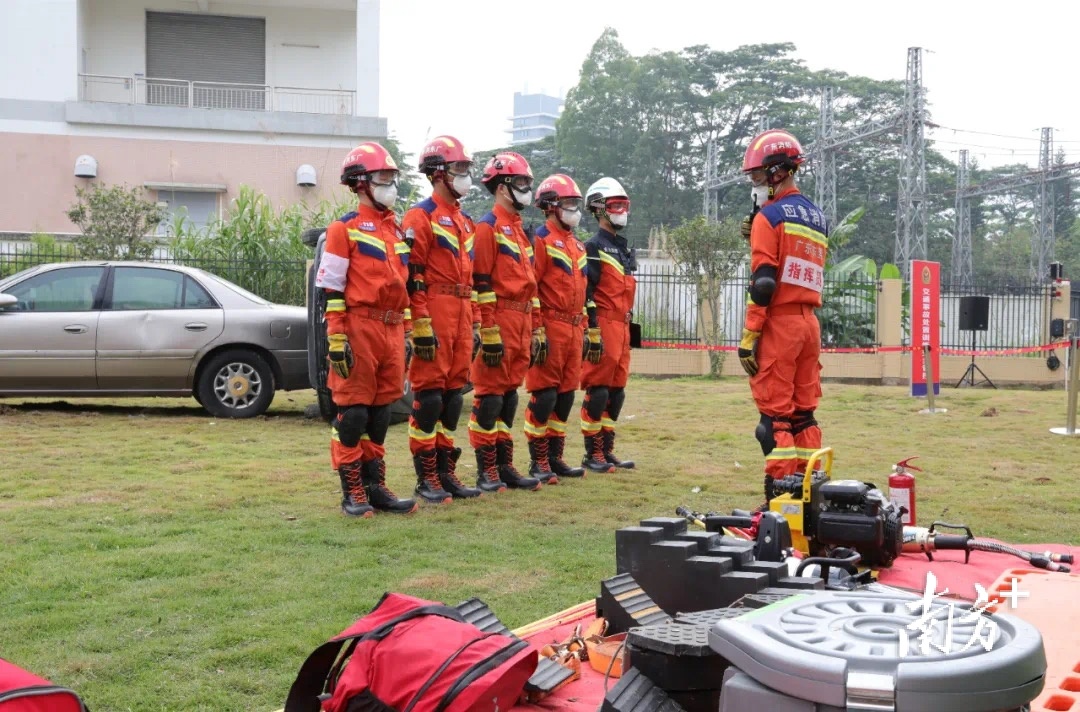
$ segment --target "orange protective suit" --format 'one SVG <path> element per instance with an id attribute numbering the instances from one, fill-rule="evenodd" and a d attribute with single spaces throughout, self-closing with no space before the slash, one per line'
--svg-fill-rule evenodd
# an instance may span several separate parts
<path id="1" fill-rule="evenodd" d="M 584 436 L 596 435 L 602 430 L 613 431 L 622 403 L 622 390 L 628 381 L 630 356 L 630 322 L 636 291 L 636 280 L 632 273 L 637 266 L 624 237 L 601 229 L 585 243 L 587 262 L 587 304 L 590 325 L 600 327 L 604 350 L 599 364 L 583 363 L 581 386 L 587 392 L 581 411 L 581 426 Z M 592 403 L 592 389 L 604 389 L 604 403 Z M 612 390 L 618 393 L 614 404 L 607 402 Z"/>
<path id="2" fill-rule="evenodd" d="M 582 346 L 586 324 L 585 302 L 587 281 L 585 275 L 586 259 L 584 245 L 554 217 L 550 217 L 536 232 L 533 243 L 535 272 L 541 309 L 541 322 L 545 328 L 548 344 L 548 356 L 544 365 L 531 365 L 526 376 L 526 389 L 532 393 L 553 388 L 571 402 L 564 407 L 568 412 L 572 405 L 572 398 L 580 383 L 582 364 Z M 525 432 L 528 439 L 566 436 L 566 413 L 558 414 L 558 408 L 541 422 L 531 406 L 526 412 Z"/>
<path id="3" fill-rule="evenodd" d="M 476 397 L 469 425 L 470 443 L 475 447 L 495 444 L 496 440 L 511 440 L 511 432 L 507 417 L 499 416 L 494 430 L 482 428 L 477 421 L 477 399 L 486 395 L 503 396 L 521 387 L 529 367 L 532 330 L 540 325 L 539 303 L 533 264 L 533 249 L 523 229 L 520 216 L 495 204 L 494 209 L 477 222 L 474 243 L 474 287 L 478 294 L 478 305 L 482 327 L 499 326 L 504 352 L 501 364 L 496 367 L 486 366 L 479 352 L 471 365 L 471 375 Z"/>
<path id="4" fill-rule="evenodd" d="M 473 285 L 474 222 L 461 210 L 459 202 L 448 203 L 436 194 L 407 210 L 402 227 L 412 242 L 409 267 L 415 286 L 410 296 L 412 319 L 431 318 L 433 331 L 438 342 L 434 362 L 413 357 L 409 369 L 409 378 L 414 394 L 430 391 L 440 391 L 441 406 L 438 413 L 426 413 L 426 403 L 415 402 L 409 430 L 410 451 L 414 454 L 434 448 L 454 448 L 453 434 L 460 411 L 460 391 L 468 381 L 473 347 L 473 325 L 481 320 Z M 446 417 L 447 407 L 456 398 L 458 402 L 455 412 Z"/>
<path id="5" fill-rule="evenodd" d="M 331 369 L 327 385 L 338 408 L 356 405 L 371 407 L 385 406 L 402 397 L 405 372 L 404 339 L 409 303 L 406 285 L 409 250 L 393 213 L 361 205 L 355 214 L 348 215 L 328 227 L 316 285 L 327 290 L 326 324 L 328 334 L 345 334 L 352 349 L 354 362 L 344 380 Z M 331 444 L 331 459 L 335 469 L 344 464 L 380 458 L 384 455 L 382 436 L 372 439 L 366 432 L 357 446 L 347 447 L 340 442 L 335 428 Z"/>
<path id="6" fill-rule="evenodd" d="M 762 419 L 757 433 L 765 455 L 765 473 L 777 479 L 802 471 L 810 455 L 821 447 L 821 432 L 813 415 L 821 396 L 820 377 L 820 328 L 813 309 L 821 306 L 825 264 L 828 244 L 828 229 L 824 215 L 812 202 L 793 187 L 773 197 L 754 217 L 751 229 L 751 271 L 755 276 L 774 269 L 776 288 L 766 306 L 748 300 L 745 322 L 745 329 L 761 332 L 756 354 L 759 370 L 750 380 L 751 391 Z"/>

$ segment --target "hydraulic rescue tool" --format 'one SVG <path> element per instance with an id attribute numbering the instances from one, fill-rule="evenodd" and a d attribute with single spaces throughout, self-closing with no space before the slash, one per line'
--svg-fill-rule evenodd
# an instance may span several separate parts
<path id="1" fill-rule="evenodd" d="M 976 539 L 970 528 L 965 525 L 955 525 L 935 521 L 929 528 L 904 526 L 902 552 L 925 553 L 929 560 L 933 561 L 933 552 L 949 550 L 964 551 L 966 564 L 970 560 L 970 551 L 983 551 L 1009 554 L 1022 559 L 1035 568 L 1068 573 L 1074 557 L 1070 554 L 1059 554 L 1048 551 L 1039 553 L 1026 551 L 996 542 Z M 936 528 L 959 530 L 964 534 L 941 534 Z"/>

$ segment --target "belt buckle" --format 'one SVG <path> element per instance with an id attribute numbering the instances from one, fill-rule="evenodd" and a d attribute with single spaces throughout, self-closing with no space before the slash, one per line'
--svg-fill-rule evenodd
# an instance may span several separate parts
<path id="1" fill-rule="evenodd" d="M 391 310 L 387 310 L 382 314 L 381 319 L 384 324 L 393 324 L 392 320 L 394 316 L 394 312 Z"/>
<path id="2" fill-rule="evenodd" d="M 626 323 L 630 323 L 632 318 L 632 312 L 630 311 L 625 312 L 624 321 Z"/>

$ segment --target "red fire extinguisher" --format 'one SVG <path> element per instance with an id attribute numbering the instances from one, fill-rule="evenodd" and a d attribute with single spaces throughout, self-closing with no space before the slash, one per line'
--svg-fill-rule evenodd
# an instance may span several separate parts
<path id="1" fill-rule="evenodd" d="M 889 490 L 889 499 L 898 506 L 904 507 L 907 511 L 903 514 L 902 523 L 906 526 L 914 526 L 916 522 L 916 506 L 915 477 L 910 471 L 922 471 L 921 469 L 909 464 L 916 456 L 898 462 L 892 467 L 893 473 L 888 478 Z"/>

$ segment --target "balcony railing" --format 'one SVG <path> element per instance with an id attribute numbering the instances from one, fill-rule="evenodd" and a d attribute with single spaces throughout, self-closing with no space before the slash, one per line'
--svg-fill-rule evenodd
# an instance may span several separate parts
<path id="1" fill-rule="evenodd" d="M 322 89 L 183 80 L 163 78 L 86 74 L 80 73 L 80 101 L 86 101 L 195 108 L 215 108 L 241 110 L 354 115 L 356 92 L 351 90 Z"/>

